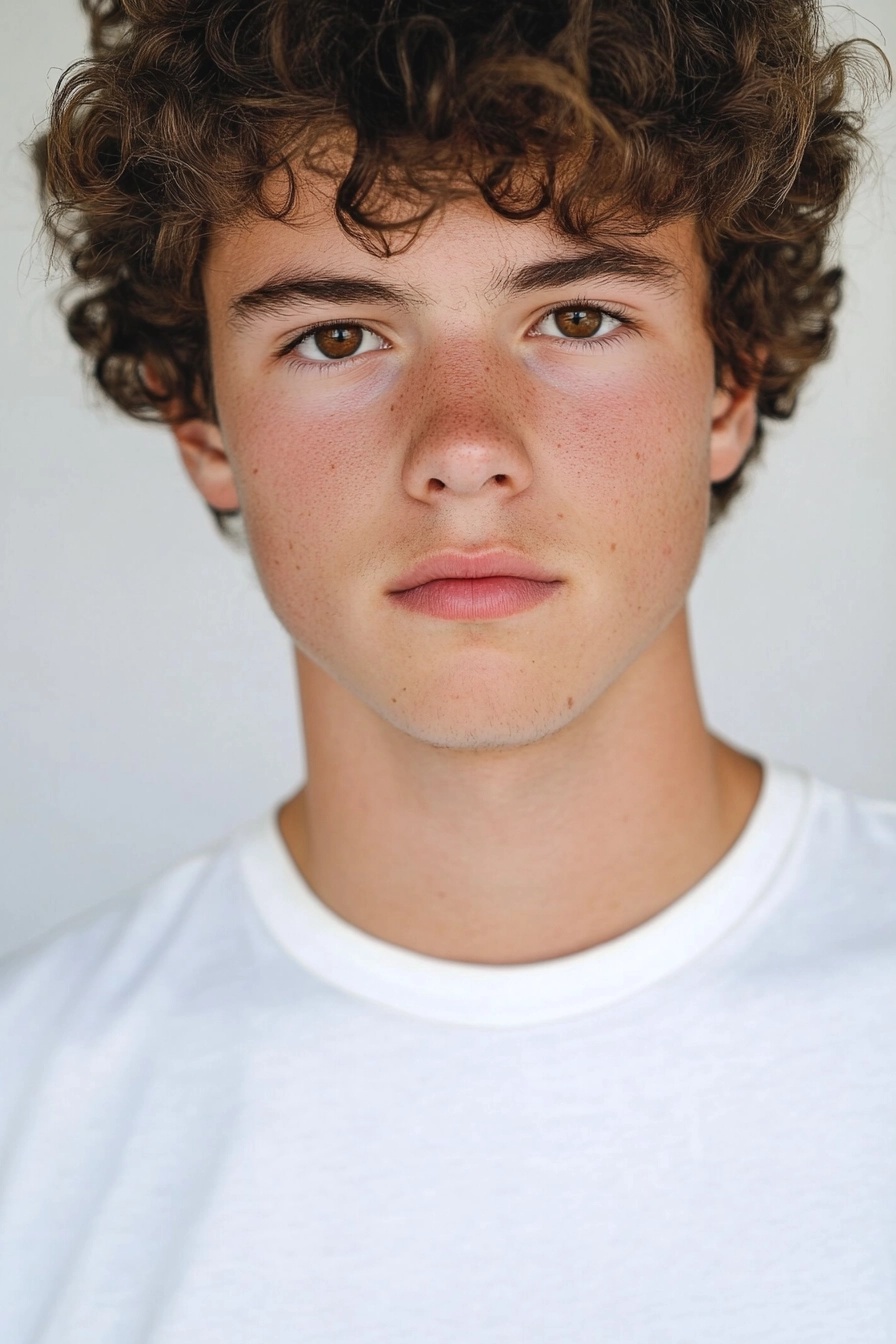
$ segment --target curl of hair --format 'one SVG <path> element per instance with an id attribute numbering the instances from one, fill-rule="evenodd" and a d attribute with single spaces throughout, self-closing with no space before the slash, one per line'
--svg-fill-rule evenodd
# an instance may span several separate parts
<path id="1" fill-rule="evenodd" d="M 805 375 L 829 350 L 842 276 L 827 258 L 831 233 L 860 159 L 866 99 L 889 79 L 889 66 L 873 43 L 826 42 L 818 0 L 350 0 L 80 0 L 90 19 L 92 55 L 66 71 L 53 98 L 48 129 L 35 143 L 48 229 L 71 270 L 67 325 L 105 392 L 130 415 L 154 420 L 215 416 L 200 268 L 210 232 L 251 212 L 283 219 L 300 204 L 298 172 L 309 169 L 336 175 L 336 213 L 343 228 L 370 249 L 387 254 L 410 244 L 423 222 L 450 199 L 474 192 L 504 217 L 528 219 L 548 210 L 564 234 L 585 240 L 598 228 L 649 229 L 672 217 L 695 216 L 712 277 L 707 324 L 715 346 L 718 379 L 757 387 L 761 426 L 746 461 L 759 453 L 764 419 L 789 417 Z M 742 483 L 743 469 L 712 487 L 710 521 L 720 517 Z M 273 200 L 271 181 L 287 184 Z"/>

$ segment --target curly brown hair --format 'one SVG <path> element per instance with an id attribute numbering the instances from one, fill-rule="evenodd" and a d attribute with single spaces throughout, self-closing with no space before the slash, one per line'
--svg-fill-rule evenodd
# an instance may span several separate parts
<path id="1" fill-rule="evenodd" d="M 651 228 L 665 220 L 693 214 L 712 276 L 707 323 L 716 350 L 717 376 L 741 386 L 757 385 L 761 428 L 743 466 L 760 451 L 763 417 L 787 418 L 808 370 L 829 351 L 843 273 L 826 258 L 831 230 L 850 187 L 863 142 L 863 99 L 890 68 L 873 43 L 826 39 L 818 0 L 80 0 L 91 22 L 92 56 L 67 70 L 54 95 L 48 131 L 36 143 L 47 225 L 75 277 L 67 324 L 103 389 L 124 411 L 141 418 L 215 418 L 200 268 L 210 231 L 251 211 L 283 218 L 298 204 L 298 169 L 333 172 L 332 144 L 349 146 L 336 180 L 336 212 L 342 227 L 374 251 L 393 252 L 439 207 L 459 195 L 477 193 L 501 216 L 529 219 L 546 210 L 566 235 L 585 239 L 599 226 Z M 718 518 L 741 485 L 743 469 L 712 487 L 710 521 Z M 289 184 L 274 203 L 268 187 L 278 170 Z"/>

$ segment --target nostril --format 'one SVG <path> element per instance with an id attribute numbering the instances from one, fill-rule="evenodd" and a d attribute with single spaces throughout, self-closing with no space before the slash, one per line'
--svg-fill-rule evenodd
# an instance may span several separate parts
<path id="1" fill-rule="evenodd" d="M 494 475 L 495 482 L 500 485 L 504 483 L 507 479 L 506 475 L 502 473 Z"/>
<path id="2" fill-rule="evenodd" d="M 431 478 L 430 483 L 431 486 L 438 491 L 442 491 L 445 487 L 445 483 L 437 478 Z"/>

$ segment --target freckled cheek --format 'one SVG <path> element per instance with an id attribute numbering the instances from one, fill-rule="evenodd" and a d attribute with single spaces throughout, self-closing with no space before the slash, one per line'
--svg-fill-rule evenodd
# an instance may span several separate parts
<path id="1" fill-rule="evenodd" d="M 579 501 L 624 526 L 642 527 L 646 515 L 667 515 L 677 507 L 687 507 L 695 499 L 695 485 L 702 483 L 707 471 L 708 424 L 703 384 L 686 369 L 670 369 L 664 376 L 617 378 L 605 386 L 584 388 L 578 395 L 566 398 L 559 413 L 556 398 L 546 397 L 539 409 L 540 431 L 544 441 L 553 444 L 552 457 Z"/>
<path id="2" fill-rule="evenodd" d="M 339 408 L 319 409 L 291 405 L 286 401 L 261 397 L 243 403 L 232 427 L 230 441 L 240 497 L 245 513 L 273 509 L 277 516 L 305 515 L 310 507 L 322 520 L 322 530 L 326 530 L 334 515 L 360 509 L 363 496 L 370 488 L 378 459 L 385 455 L 376 451 L 386 446 L 385 426 L 369 410 L 359 414 Z"/>
<path id="3" fill-rule="evenodd" d="M 244 397 L 227 419 L 228 442 L 251 551 L 262 584 L 275 611 L 293 632 L 323 598 L 326 586 L 358 567 L 358 552 L 388 488 L 383 474 L 388 471 L 388 426 L 367 408 L 363 414 L 348 414 L 343 410 L 313 411 L 267 395 Z"/>

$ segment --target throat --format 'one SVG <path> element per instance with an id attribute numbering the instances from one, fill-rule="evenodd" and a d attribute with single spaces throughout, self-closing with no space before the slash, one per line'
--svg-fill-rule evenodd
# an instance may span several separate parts
<path id="1" fill-rule="evenodd" d="M 763 772 L 760 763 L 709 734 L 686 774 L 653 769 L 645 779 L 608 778 L 604 786 L 574 793 L 545 784 L 499 807 L 493 788 L 466 798 L 464 807 L 447 795 L 441 814 L 431 798 L 398 797 L 386 812 L 371 805 L 361 777 L 348 780 L 337 792 L 317 788 L 315 779 L 279 810 L 279 828 L 293 861 L 315 895 L 344 920 L 380 940 L 436 958 L 489 965 L 533 963 L 563 957 L 615 939 L 644 923 L 686 893 L 724 857 L 745 828 L 759 795 Z"/>

